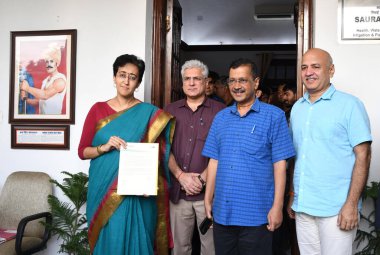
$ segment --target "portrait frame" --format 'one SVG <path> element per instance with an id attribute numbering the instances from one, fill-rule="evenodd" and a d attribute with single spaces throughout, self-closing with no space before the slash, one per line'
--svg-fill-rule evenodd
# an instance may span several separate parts
<path id="1" fill-rule="evenodd" d="M 69 150 L 70 146 L 70 126 L 68 125 L 11 125 L 11 149 L 54 149 Z"/>
<path id="2" fill-rule="evenodd" d="M 76 74 L 76 55 L 77 33 L 77 29 L 70 29 L 68 30 L 21 31 L 11 31 L 10 85 L 9 112 L 9 123 L 14 124 L 75 124 L 75 96 Z M 27 83 L 26 90 L 21 90 L 21 86 L 25 86 Z"/>

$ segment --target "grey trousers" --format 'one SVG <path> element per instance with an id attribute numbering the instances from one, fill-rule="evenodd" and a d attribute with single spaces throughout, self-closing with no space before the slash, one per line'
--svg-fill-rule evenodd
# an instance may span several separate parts
<path id="1" fill-rule="evenodd" d="M 195 217 L 196 217 L 198 226 L 197 227 L 199 231 L 199 225 L 203 220 L 206 217 L 204 205 L 204 201 L 187 201 L 182 199 L 176 204 L 170 202 L 170 212 L 171 230 L 173 235 L 174 243 L 174 247 L 172 251 L 172 255 L 191 255 L 192 249 L 192 234 L 193 236 Z M 201 255 L 213 255 L 215 254 L 213 238 L 213 231 L 211 227 L 204 236 L 199 232 L 201 245 Z"/>

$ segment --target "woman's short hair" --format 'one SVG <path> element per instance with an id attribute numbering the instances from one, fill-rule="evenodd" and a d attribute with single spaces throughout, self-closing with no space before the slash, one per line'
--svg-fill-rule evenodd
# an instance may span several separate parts
<path id="1" fill-rule="evenodd" d="M 138 78 L 138 82 L 141 83 L 144 74 L 145 68 L 145 64 L 143 60 L 134 55 L 130 54 L 123 54 L 116 58 L 115 62 L 113 64 L 113 74 L 115 77 L 117 73 L 119 68 L 124 66 L 127 64 L 131 64 L 135 65 L 138 69 L 139 73 Z"/>

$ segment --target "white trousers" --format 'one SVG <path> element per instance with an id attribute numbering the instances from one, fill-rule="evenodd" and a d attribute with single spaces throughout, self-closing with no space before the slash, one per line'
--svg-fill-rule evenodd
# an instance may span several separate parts
<path id="1" fill-rule="evenodd" d="M 296 229 L 299 248 L 301 255 L 352 255 L 352 246 L 356 236 L 357 228 L 349 231 L 340 230 L 340 229 L 337 225 L 337 221 L 338 215 L 331 217 L 316 217 L 301 213 L 296 213 Z"/>

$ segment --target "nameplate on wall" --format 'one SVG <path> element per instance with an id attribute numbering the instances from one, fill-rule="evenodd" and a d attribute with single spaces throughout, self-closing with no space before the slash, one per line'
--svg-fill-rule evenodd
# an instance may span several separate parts
<path id="1" fill-rule="evenodd" d="M 339 37 L 342 42 L 346 41 L 361 42 L 365 42 L 380 43 L 380 0 L 339 0 L 339 19 L 340 35 Z"/>
<path id="2" fill-rule="evenodd" d="M 56 149 L 69 150 L 69 138 L 70 126 L 66 125 L 11 125 L 11 149 Z"/>

